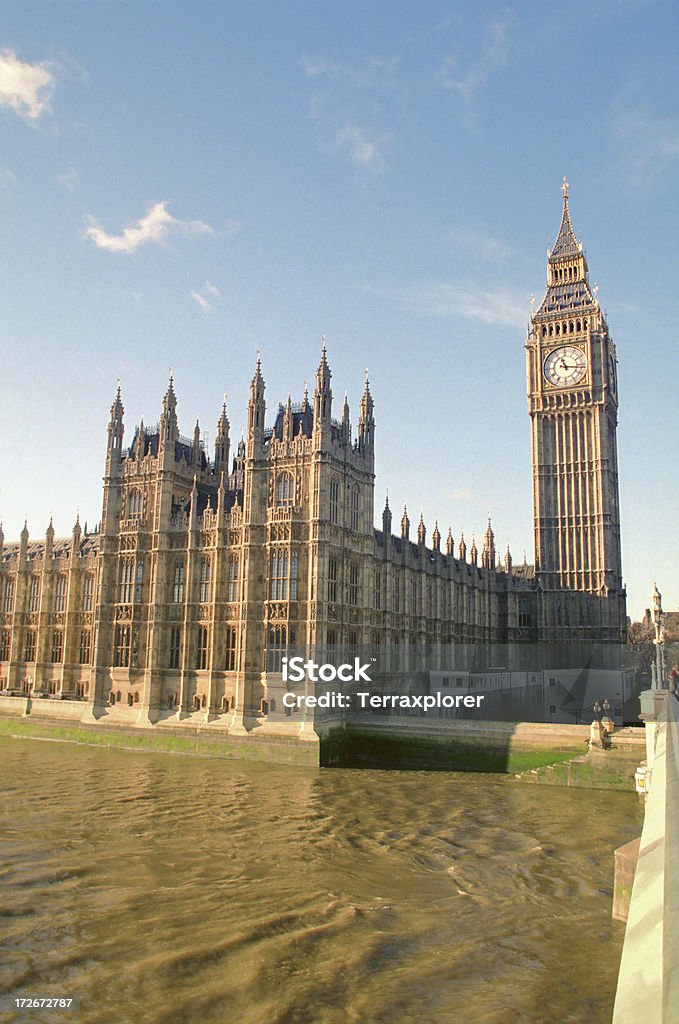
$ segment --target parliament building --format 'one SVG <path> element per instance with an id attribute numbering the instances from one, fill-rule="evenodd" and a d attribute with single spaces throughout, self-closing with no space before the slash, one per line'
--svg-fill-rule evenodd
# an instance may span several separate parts
<path id="1" fill-rule="evenodd" d="M 526 341 L 528 407 L 531 420 L 535 564 L 513 564 L 509 551 L 498 557 L 490 520 L 480 550 L 434 525 L 429 536 L 422 517 L 412 525 L 406 510 L 393 521 L 388 501 L 375 528 L 375 417 L 367 374 L 354 429 L 347 401 L 333 409 L 332 376 L 324 343 L 311 395 L 279 405 L 268 421 L 265 384 L 259 359 L 251 382 L 245 435 L 232 451 L 226 405 L 219 416 L 213 453 L 208 451 L 197 424 L 192 438 L 180 434 L 174 383 L 171 375 L 157 425 L 138 424 L 126 445 L 123 401 L 118 387 L 109 416 L 101 525 L 90 533 L 76 521 L 70 538 L 57 538 L 51 522 L 43 539 L 32 540 L 25 525 L 18 542 L 6 542 L 0 529 L 0 690 L 6 695 L 43 696 L 83 702 L 94 719 L 151 724 L 184 720 L 214 722 L 233 732 L 265 727 L 281 685 L 281 659 L 291 651 L 312 652 L 319 662 L 357 650 L 378 652 L 381 665 L 406 674 L 438 670 L 454 663 L 490 664 L 500 650 L 505 663 L 545 644 L 575 643 L 618 647 L 625 639 L 626 615 L 621 566 L 616 432 L 618 403 L 615 347 L 589 280 L 585 254 L 574 233 L 565 182 L 562 220 L 547 266 L 547 288 L 541 304 L 531 312 Z"/>

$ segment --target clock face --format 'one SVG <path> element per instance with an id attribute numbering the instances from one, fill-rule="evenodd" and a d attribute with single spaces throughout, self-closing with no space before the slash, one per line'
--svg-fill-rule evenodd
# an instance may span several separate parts
<path id="1" fill-rule="evenodd" d="M 582 349 L 575 346 L 565 346 L 554 350 L 546 357 L 544 364 L 544 373 L 547 380 L 556 387 L 566 387 L 578 384 L 585 376 L 587 367 L 585 354 Z"/>

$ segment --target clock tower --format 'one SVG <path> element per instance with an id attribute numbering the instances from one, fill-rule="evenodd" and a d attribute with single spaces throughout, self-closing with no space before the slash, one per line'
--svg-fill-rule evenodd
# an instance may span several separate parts
<path id="1" fill-rule="evenodd" d="M 536 313 L 532 312 L 526 344 L 528 401 L 532 430 L 533 498 L 535 565 L 544 605 L 541 617 L 548 634 L 555 638 L 588 637 L 604 640 L 622 640 L 626 625 L 625 594 L 622 581 L 616 432 L 618 407 L 616 351 L 594 289 L 590 288 L 586 256 L 574 233 L 569 208 L 568 184 L 564 178 L 562 219 L 554 247 L 548 254 L 546 293 Z"/>

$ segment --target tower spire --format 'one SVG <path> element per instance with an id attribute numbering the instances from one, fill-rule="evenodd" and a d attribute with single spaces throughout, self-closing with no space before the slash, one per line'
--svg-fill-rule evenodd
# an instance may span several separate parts
<path id="1" fill-rule="evenodd" d="M 569 207 L 569 184 L 564 176 L 562 185 L 563 203 L 562 219 L 556 241 L 550 255 L 551 259 L 570 256 L 577 256 L 583 248 L 576 238 L 571 219 Z"/>
<path id="2" fill-rule="evenodd" d="M 265 383 L 261 371 L 261 355 L 258 349 L 255 373 L 252 379 L 250 389 L 250 397 L 248 405 L 248 440 L 263 440 L 266 404 L 264 395 L 265 391 Z"/>
<path id="3" fill-rule="evenodd" d="M 401 537 L 406 540 L 410 539 L 409 538 L 409 534 L 410 522 L 407 512 L 407 506 L 408 505 L 404 504 L 404 510 L 401 522 Z"/>
<path id="4" fill-rule="evenodd" d="M 177 407 L 177 401 L 173 383 L 173 372 L 170 366 L 168 387 L 164 396 L 161 416 L 160 421 L 161 445 L 166 445 L 170 448 L 179 435 L 176 409 Z"/>
<path id="5" fill-rule="evenodd" d="M 329 438 L 331 419 L 332 401 L 331 374 L 326 355 L 326 338 L 323 334 L 321 359 L 317 369 L 314 393 L 314 432 L 320 440 L 327 435 Z"/>
<path id="6" fill-rule="evenodd" d="M 124 408 L 122 402 L 120 381 L 118 378 L 114 401 L 111 408 L 108 430 L 108 459 L 114 458 L 119 461 L 122 451 L 122 445 L 124 430 Z"/>
<path id="7" fill-rule="evenodd" d="M 359 412 L 359 424 L 358 428 L 359 444 L 362 450 L 372 451 L 374 443 L 374 436 L 375 424 L 373 412 L 374 406 L 369 383 L 368 369 L 366 367 L 365 374 L 365 381 L 364 390 L 361 398 Z"/>

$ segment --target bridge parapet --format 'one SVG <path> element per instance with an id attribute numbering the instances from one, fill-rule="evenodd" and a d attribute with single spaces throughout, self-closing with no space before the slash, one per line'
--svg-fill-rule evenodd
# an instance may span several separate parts
<path id="1" fill-rule="evenodd" d="M 669 691 L 659 691 L 663 698 L 655 732 L 650 791 L 646 799 L 645 815 L 621 960 L 612 1024 L 677 1024 L 679 1020 L 679 699 Z"/>

